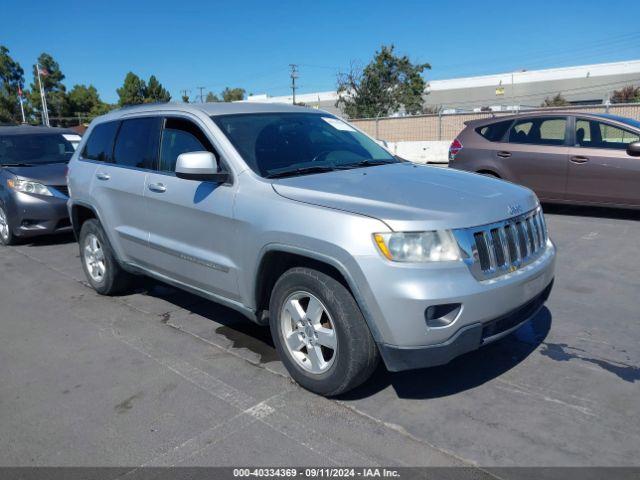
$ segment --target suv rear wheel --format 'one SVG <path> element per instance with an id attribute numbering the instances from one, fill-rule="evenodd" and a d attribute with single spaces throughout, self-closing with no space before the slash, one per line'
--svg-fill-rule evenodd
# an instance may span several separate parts
<path id="1" fill-rule="evenodd" d="M 89 219 L 83 223 L 79 236 L 80 254 L 84 271 L 89 283 L 100 295 L 113 295 L 123 292 L 131 286 L 132 280 L 132 275 L 123 270 L 118 263 L 109 244 L 103 229 L 99 222 L 94 219 Z"/>
<path id="2" fill-rule="evenodd" d="M 333 278 L 321 272 L 308 268 L 296 267 L 285 272 L 275 284 L 270 301 L 270 326 L 275 345 L 285 366 L 294 380 L 307 389 L 325 396 L 334 396 L 352 389 L 367 380 L 377 366 L 379 356 L 374 340 L 354 298 L 345 286 Z"/>

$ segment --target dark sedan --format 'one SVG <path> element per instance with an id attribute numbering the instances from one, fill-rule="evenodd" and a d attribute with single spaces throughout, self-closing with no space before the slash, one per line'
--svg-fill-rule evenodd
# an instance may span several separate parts
<path id="1" fill-rule="evenodd" d="M 640 121 L 611 115 L 556 111 L 552 113 L 523 113 L 519 115 L 493 118 L 469 122 L 451 145 L 449 155 L 450 167 L 495 176 L 521 184 L 534 190 L 541 200 L 554 203 L 568 203 L 630 208 L 640 208 Z"/>
<path id="2" fill-rule="evenodd" d="M 77 134 L 71 130 L 28 126 L 16 126 L 14 127 L 0 127 L 0 242 L 5 245 L 10 245 L 22 238 L 71 231 L 67 208 L 68 191 L 65 177 L 67 164 L 74 151 L 73 140 L 77 138 Z"/>

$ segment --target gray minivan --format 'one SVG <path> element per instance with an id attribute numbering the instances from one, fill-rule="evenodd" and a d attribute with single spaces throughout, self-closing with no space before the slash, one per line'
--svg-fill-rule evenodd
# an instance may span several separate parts
<path id="1" fill-rule="evenodd" d="M 21 125 L 0 127 L 0 244 L 12 245 L 24 239 L 43 235 L 70 232 L 71 226 L 66 205 L 67 199 L 67 184 L 65 176 L 67 165 L 75 149 L 72 141 L 81 139 L 74 131 L 67 129 Z"/>
<path id="2" fill-rule="evenodd" d="M 457 356 L 504 337 L 534 316 L 548 298 L 554 277 L 555 253 L 538 200 L 530 189 L 473 174 L 413 164 L 399 160 L 357 128 L 326 112 L 289 105 L 237 104 L 165 104 L 126 108 L 95 119 L 69 165 L 70 214 L 80 245 L 81 260 L 90 285 L 102 295 L 125 291 L 134 274 L 144 274 L 231 307 L 257 323 L 270 326 L 274 343 L 290 375 L 305 388 L 324 395 L 336 395 L 359 385 L 371 375 L 380 358 L 391 371 L 445 364 Z"/>

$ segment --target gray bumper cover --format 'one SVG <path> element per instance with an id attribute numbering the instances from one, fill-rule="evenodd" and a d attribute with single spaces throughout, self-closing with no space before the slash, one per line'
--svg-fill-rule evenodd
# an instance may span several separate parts
<path id="1" fill-rule="evenodd" d="M 460 355 L 470 352 L 501 338 L 516 330 L 522 325 L 533 318 L 542 307 L 549 296 L 553 285 L 553 280 L 543 291 L 527 303 L 503 316 L 484 323 L 478 323 L 466 326 L 457 331 L 451 338 L 444 343 L 421 347 L 400 347 L 379 343 L 378 347 L 387 368 L 391 371 L 399 371 L 444 365 Z"/>

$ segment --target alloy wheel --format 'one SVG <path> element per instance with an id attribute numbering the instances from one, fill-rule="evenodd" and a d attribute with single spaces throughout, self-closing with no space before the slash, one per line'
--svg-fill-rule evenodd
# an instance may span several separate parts
<path id="1" fill-rule="evenodd" d="M 103 281 L 106 271 L 106 265 L 103 248 L 98 237 L 94 234 L 88 234 L 85 240 L 84 247 L 84 261 L 91 279 L 98 283 Z"/>
<path id="2" fill-rule="evenodd" d="M 1 207 L 0 209 L 0 236 L 6 243 L 9 239 L 10 234 L 9 230 L 9 227 L 7 217 L 5 212 Z"/>
<path id="3" fill-rule="evenodd" d="M 288 296 L 281 309 L 280 316 L 280 324 L 286 347 L 292 358 L 306 371 L 313 374 L 322 374 L 331 368 L 336 357 L 337 349 L 337 337 L 333 320 L 325 306 L 318 298 L 308 292 L 298 291 Z"/>

